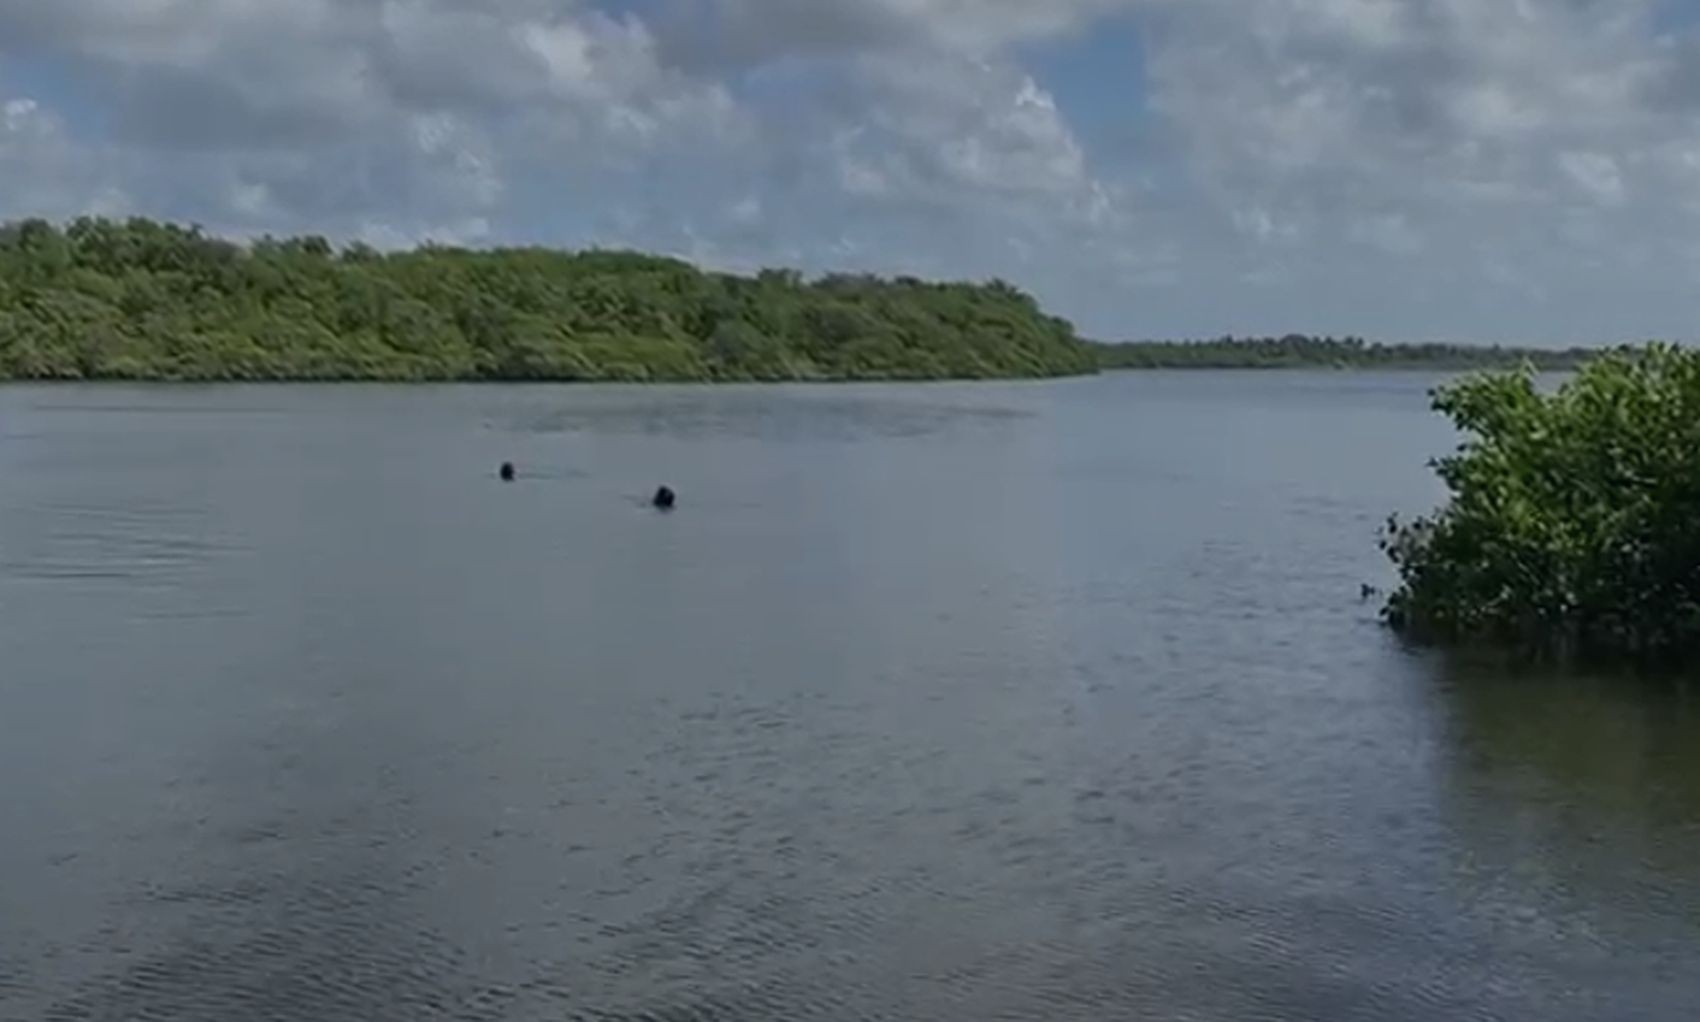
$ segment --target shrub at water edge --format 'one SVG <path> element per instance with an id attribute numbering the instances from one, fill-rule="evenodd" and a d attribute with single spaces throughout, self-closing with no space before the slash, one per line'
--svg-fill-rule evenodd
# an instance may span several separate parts
<path id="1" fill-rule="evenodd" d="M 1644 666 L 1685 667 L 1700 662 L 1700 353 L 1658 344 L 1609 354 L 1587 365 L 1553 394 L 1538 391 L 1531 369 L 1478 376 L 1438 390 L 1434 402 L 1467 436 L 1457 453 L 1434 463 L 1452 498 L 1438 514 L 1406 523 L 1390 520 L 1382 540 L 1403 581 L 1384 611 L 1390 625 L 1418 641 L 1455 646 L 1492 646 L 1543 657 L 1607 660 Z"/>

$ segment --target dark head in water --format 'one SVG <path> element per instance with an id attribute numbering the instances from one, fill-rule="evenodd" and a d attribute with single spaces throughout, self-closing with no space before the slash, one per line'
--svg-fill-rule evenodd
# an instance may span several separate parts
<path id="1" fill-rule="evenodd" d="M 656 508 L 662 510 L 672 510 L 676 504 L 676 495 L 673 490 L 666 486 L 661 486 L 656 492 L 652 499 L 652 505 Z"/>
<path id="2" fill-rule="evenodd" d="M 505 482 L 513 482 L 516 478 L 516 469 L 512 462 L 505 462 L 500 466 L 499 473 L 500 479 Z"/>

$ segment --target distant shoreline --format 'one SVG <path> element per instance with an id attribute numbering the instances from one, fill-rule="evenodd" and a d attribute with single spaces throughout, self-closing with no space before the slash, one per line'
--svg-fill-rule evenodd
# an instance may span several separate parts
<path id="1" fill-rule="evenodd" d="M 1379 344 L 1351 337 L 1341 339 L 1289 335 L 1279 338 L 1226 338 L 1210 341 L 1154 341 L 1093 344 L 1093 348 L 1102 371 L 1243 369 L 1266 370 L 1343 370 L 1462 371 L 1516 368 L 1527 364 L 1544 371 L 1572 370 L 1609 351 L 1605 348 L 1549 349 L 1449 344 Z"/>
<path id="2" fill-rule="evenodd" d="M 402 378 L 368 377 L 191 378 L 102 376 L 83 378 L 67 376 L 41 377 L 0 376 L 0 391 L 10 388 L 61 388 L 84 387 L 116 388 L 301 387 L 476 387 L 497 389 L 508 387 L 611 387 L 644 388 L 664 387 L 719 388 L 750 387 L 804 387 L 826 389 L 864 385 L 892 385 L 935 386 L 957 384 L 1034 384 L 1092 379 L 1119 370 L 1088 369 L 1077 372 L 1041 375 L 916 377 L 902 376 L 758 378 L 655 378 L 651 379 L 613 378 L 601 379 L 575 378 Z"/>
<path id="3" fill-rule="evenodd" d="M 1370 372 L 1464 372 L 1516 368 L 1524 364 L 1521 360 L 1508 360 L 1503 362 L 1445 363 L 1329 364 L 1313 363 L 1224 365 L 1186 364 L 1105 366 L 1100 371 L 1100 375 L 1151 372 L 1203 373 L 1214 372 L 1286 373 L 1303 372 L 1348 374 Z M 1534 364 L 1537 372 L 1564 372 L 1577 370 L 1584 362 L 1562 364 Z"/>
<path id="4" fill-rule="evenodd" d="M 1547 370 L 1575 369 L 1605 350 L 1371 343 L 1355 337 L 1282 337 L 1092 343 L 1029 295 L 1007 282 L 938 282 L 845 273 L 809 279 L 797 270 L 767 269 L 750 276 L 704 270 L 678 259 L 632 252 L 514 248 L 478 250 L 427 245 L 408 251 L 380 252 L 358 244 L 337 248 L 320 236 L 233 243 L 173 224 L 84 218 L 63 226 L 36 219 L 0 226 L 0 381 L 158 383 L 879 383 L 1044 379 L 1148 369 L 1392 369 L 1461 371 L 1530 365 Z"/>
<path id="5" fill-rule="evenodd" d="M 1517 368 L 1518 362 L 1498 364 L 1404 363 L 1400 364 L 1172 365 L 1109 366 L 1075 373 L 1040 376 L 999 376 L 737 379 L 504 379 L 482 378 L 446 379 L 336 378 L 198 378 L 192 379 L 99 377 L 82 379 L 71 377 L 34 378 L 0 377 L 0 390 L 31 388 L 157 388 L 161 389 L 333 387 L 338 388 L 379 387 L 472 387 L 496 389 L 512 387 L 550 387 L 567 389 L 585 387 L 726 389 L 796 387 L 824 390 L 862 386 L 938 387 L 971 384 L 1037 384 L 1081 381 L 1114 376 L 1161 373 L 1190 375 L 1227 374 L 1283 375 L 1308 373 L 1346 376 L 1379 373 L 1413 374 L 1432 373 L 1467 373 Z M 1568 373 L 1581 368 L 1577 365 L 1536 365 L 1538 373 Z"/>
<path id="6" fill-rule="evenodd" d="M 1098 365 L 1068 372 L 1019 375 L 893 375 L 757 377 L 564 377 L 421 377 L 376 375 L 216 376 L 127 376 L 106 374 L 84 377 L 72 375 L 22 376 L 0 374 L 0 387 L 138 386 L 163 387 L 252 386 L 477 386 L 481 387 L 613 385 L 631 387 L 691 386 L 696 387 L 804 386 L 826 388 L 876 384 L 938 385 L 942 384 L 1042 382 L 1087 379 L 1102 375 L 1150 372 L 1209 373 L 1243 372 L 1262 373 L 1467 372 L 1512 369 L 1531 364 L 1537 372 L 1572 372 L 1609 349 L 1591 349 L 1582 354 L 1543 352 L 1532 354 L 1504 349 L 1481 358 L 1447 360 L 1276 361 L 1251 359 L 1155 358 L 1148 361 L 1105 361 Z"/>

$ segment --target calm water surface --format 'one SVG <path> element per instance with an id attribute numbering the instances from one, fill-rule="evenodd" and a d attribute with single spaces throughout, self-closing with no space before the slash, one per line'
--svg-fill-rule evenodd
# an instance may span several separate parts
<path id="1" fill-rule="evenodd" d="M 1378 628 L 1358 586 L 1386 580 L 1373 535 L 1387 511 L 1425 509 L 1439 496 L 1422 462 L 1451 444 L 1416 375 L 1148 375 L 1032 385 L 786 389 L 415 388 L 0 389 L 0 1020 L 1095 1019 L 1688 1019 L 1700 1004 L 1700 711 L 1683 697 L 1577 682 L 1475 675 L 1402 649 Z M 679 513 L 655 515 L 642 500 L 661 481 L 681 492 Z M 493 480 L 502 459 L 522 466 L 515 486 Z"/>

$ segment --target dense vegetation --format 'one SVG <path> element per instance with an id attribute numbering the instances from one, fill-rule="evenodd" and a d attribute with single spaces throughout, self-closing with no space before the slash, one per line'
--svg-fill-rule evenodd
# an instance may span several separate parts
<path id="1" fill-rule="evenodd" d="M 1393 344 L 1367 343 L 1362 339 L 1289 335 L 1278 338 L 1223 338 L 1211 341 L 1139 342 L 1094 345 L 1102 369 L 1184 368 L 1188 369 L 1389 368 L 1473 369 L 1516 366 L 1527 363 L 1542 369 L 1570 369 L 1599 353 L 1585 349 L 1534 349 L 1442 344 Z"/>
<path id="2" fill-rule="evenodd" d="M 1458 453 L 1435 464 L 1452 497 L 1438 514 L 1406 524 L 1390 520 L 1383 544 L 1403 579 L 1385 611 L 1391 624 L 1418 639 L 1448 644 L 1489 645 L 1544 655 L 1690 667 L 1700 660 L 1700 354 L 1662 345 L 1604 355 L 1553 394 L 1538 390 L 1528 371 L 1482 375 L 1437 391 L 1435 403 L 1467 436 Z"/>
<path id="3" fill-rule="evenodd" d="M 1094 357 L 1066 321 L 1045 315 L 1034 300 L 1007 284 L 942 284 L 841 275 L 808 282 L 794 271 L 770 270 L 751 277 L 705 272 L 673 259 L 609 251 L 571 253 L 534 249 L 478 251 L 433 246 L 389 255 L 358 245 L 339 250 L 316 236 L 238 245 L 165 223 L 82 219 L 64 228 L 33 220 L 0 228 L 0 378 L 214 380 L 719 380 L 972 378 L 1059 375 L 1094 371 Z"/>

